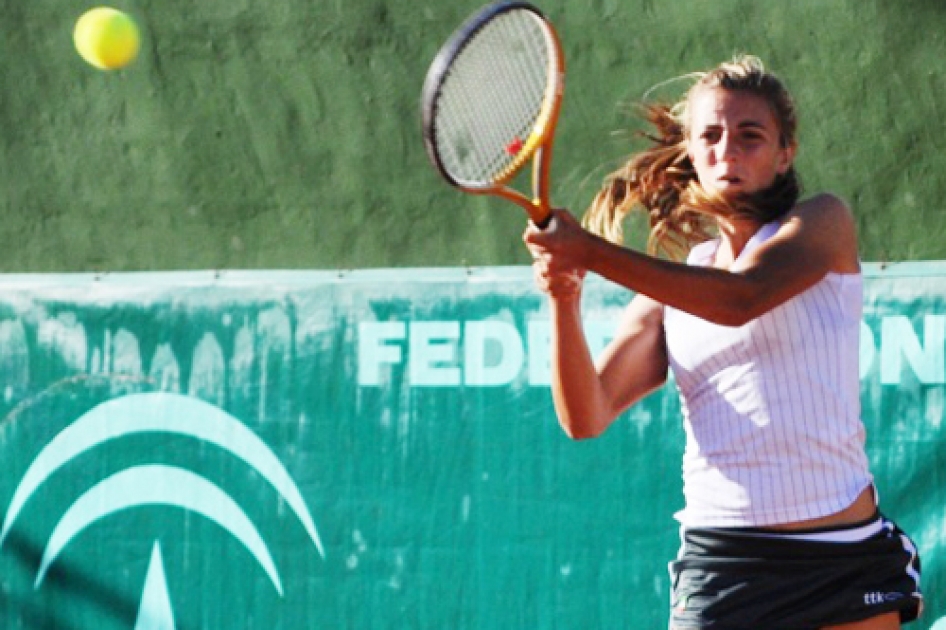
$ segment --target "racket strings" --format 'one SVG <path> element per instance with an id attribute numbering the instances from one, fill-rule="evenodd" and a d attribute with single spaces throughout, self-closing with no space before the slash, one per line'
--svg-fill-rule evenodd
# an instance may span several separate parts
<path id="1" fill-rule="evenodd" d="M 517 160 L 527 159 L 528 155 L 519 155 L 539 121 L 545 101 L 550 97 L 550 65 L 552 52 L 544 24 L 529 11 L 509 11 L 494 19 L 478 31 L 456 58 L 441 87 L 435 126 L 438 151 L 446 168 L 458 181 L 495 184 Z"/>

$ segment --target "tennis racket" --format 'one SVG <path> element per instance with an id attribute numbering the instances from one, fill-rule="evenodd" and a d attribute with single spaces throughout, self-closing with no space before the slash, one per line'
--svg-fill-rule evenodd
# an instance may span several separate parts
<path id="1" fill-rule="evenodd" d="M 561 105 L 564 85 L 564 60 L 560 41 L 553 27 L 537 8 L 525 2 L 499 1 L 486 6 L 463 23 L 438 52 L 426 76 L 422 97 L 423 134 L 428 154 L 436 169 L 452 185 L 468 193 L 496 195 L 521 205 L 538 227 L 545 227 L 550 219 L 549 178 L 553 140 Z M 531 161 L 533 165 L 531 198 L 507 185 Z"/>

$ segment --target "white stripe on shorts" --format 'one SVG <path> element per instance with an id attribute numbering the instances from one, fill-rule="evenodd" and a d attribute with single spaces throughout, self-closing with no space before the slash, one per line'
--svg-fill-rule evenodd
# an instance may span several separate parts
<path id="1" fill-rule="evenodd" d="M 852 543 L 863 541 L 883 531 L 883 521 L 880 517 L 875 520 L 859 527 L 813 532 L 753 532 L 752 535 L 764 537 L 824 542 Z"/>

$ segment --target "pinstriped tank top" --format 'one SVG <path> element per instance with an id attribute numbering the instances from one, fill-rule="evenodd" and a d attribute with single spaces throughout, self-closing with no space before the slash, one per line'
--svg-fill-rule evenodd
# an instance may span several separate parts
<path id="1" fill-rule="evenodd" d="M 664 324 L 671 369 L 680 393 L 686 437 L 683 465 L 685 508 L 675 515 L 684 526 L 721 527 L 765 526 L 825 516 L 846 509 L 872 481 L 864 448 L 865 435 L 860 416 L 858 360 L 862 294 L 862 275 L 829 273 L 823 280 L 762 316 L 738 328 L 717 325 L 666 306 Z M 694 247 L 688 264 L 705 265 L 712 263 L 718 240 Z M 764 225 L 745 247 L 742 256 L 770 238 L 778 230 L 778 222 Z"/>

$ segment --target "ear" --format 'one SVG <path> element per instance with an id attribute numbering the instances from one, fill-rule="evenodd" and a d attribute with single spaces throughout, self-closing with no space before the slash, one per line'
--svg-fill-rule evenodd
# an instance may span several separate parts
<path id="1" fill-rule="evenodd" d="M 796 152 L 796 145 L 793 144 L 780 150 L 777 165 L 777 171 L 779 175 L 783 175 L 788 172 L 792 165 L 793 164 Z"/>

